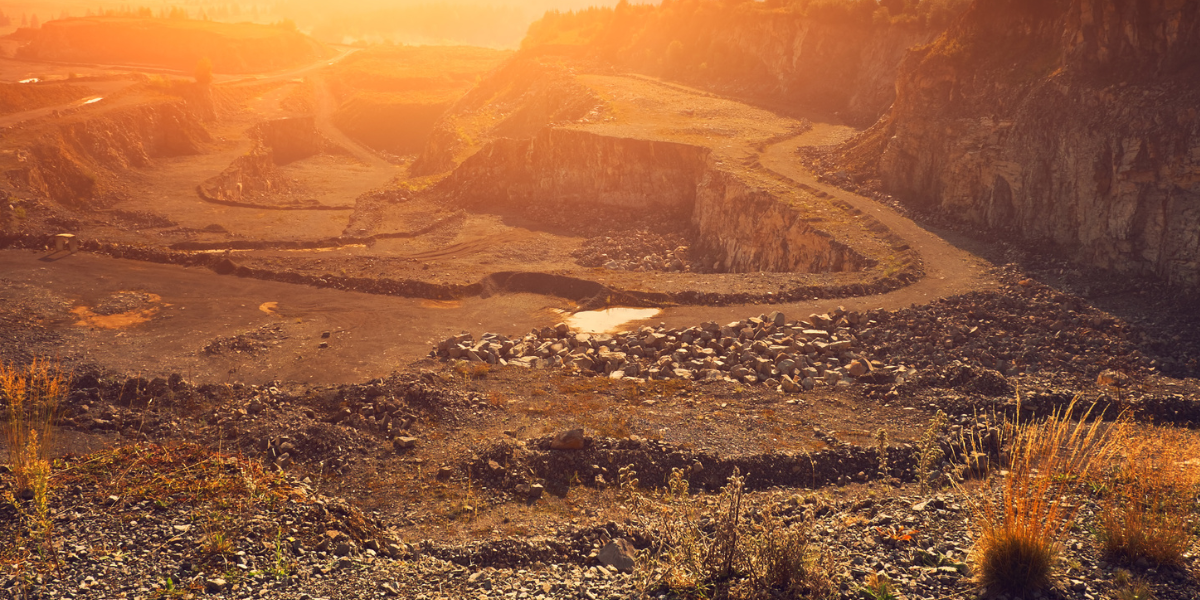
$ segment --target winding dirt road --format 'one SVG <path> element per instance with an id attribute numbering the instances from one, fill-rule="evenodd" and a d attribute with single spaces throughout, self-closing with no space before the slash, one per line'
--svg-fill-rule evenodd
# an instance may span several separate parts
<path id="1" fill-rule="evenodd" d="M 921 226 L 889 207 L 867 198 L 818 181 L 796 158 L 797 148 L 828 145 L 841 142 L 857 132 L 852 128 L 825 123 L 816 123 L 808 132 L 768 147 L 759 155 L 760 162 L 766 168 L 798 185 L 802 184 L 825 192 L 874 217 L 907 242 L 921 257 L 926 273 L 920 281 L 889 293 L 874 296 L 777 304 L 739 305 L 720 307 L 689 306 L 669 308 L 648 322 L 664 322 L 671 326 L 687 326 L 710 320 L 724 323 L 775 310 L 783 311 L 790 319 L 829 311 L 841 305 L 856 311 L 877 308 L 892 309 L 927 303 L 940 298 L 995 287 L 996 281 L 988 275 L 990 264 L 968 250 L 971 241 L 947 232 L 936 232 Z"/>

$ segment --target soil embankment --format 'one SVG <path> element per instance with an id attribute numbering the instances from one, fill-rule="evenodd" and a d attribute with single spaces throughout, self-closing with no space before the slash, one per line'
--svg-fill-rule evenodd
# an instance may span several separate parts
<path id="1" fill-rule="evenodd" d="M 80 114 L 39 129 L 36 135 L 23 136 L 21 130 L 15 133 L 20 145 L 10 157 L 5 157 L 3 167 L 7 181 L 15 192 L 50 199 L 67 206 L 80 207 L 109 202 L 122 196 L 122 177 L 128 170 L 149 167 L 154 159 L 197 154 L 211 138 L 197 114 L 184 101 L 158 101 L 125 107 L 120 107 L 97 114 Z"/>

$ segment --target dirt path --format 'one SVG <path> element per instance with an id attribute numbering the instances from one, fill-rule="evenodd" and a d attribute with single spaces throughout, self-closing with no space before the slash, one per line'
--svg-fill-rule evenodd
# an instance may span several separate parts
<path id="1" fill-rule="evenodd" d="M 347 150 L 365 164 L 377 169 L 384 169 L 393 171 L 398 169 L 346 135 L 332 123 L 332 116 L 337 107 L 336 99 L 330 91 L 323 77 L 319 73 L 315 73 L 309 78 L 313 83 L 316 106 L 316 126 L 321 133 L 334 142 Z"/>
<path id="2" fill-rule="evenodd" d="M 973 242 L 948 232 L 934 231 L 921 226 L 887 206 L 866 198 L 820 182 L 796 158 L 797 148 L 839 143 L 855 133 L 853 128 L 825 123 L 816 123 L 809 131 L 799 136 L 767 147 L 760 155 L 760 162 L 768 169 L 798 184 L 803 184 L 825 192 L 874 217 L 908 242 L 923 260 L 926 276 L 916 283 L 886 294 L 875 296 L 776 304 L 741 305 L 722 307 L 687 306 L 666 309 L 660 316 L 647 320 L 652 323 L 664 322 L 672 326 L 693 325 L 710 319 L 723 323 L 775 310 L 783 311 L 790 318 L 799 318 L 814 313 L 823 313 L 842 305 L 856 311 L 876 308 L 895 309 L 930 302 L 939 298 L 994 287 L 997 283 L 988 274 L 989 264 L 968 250 Z"/>

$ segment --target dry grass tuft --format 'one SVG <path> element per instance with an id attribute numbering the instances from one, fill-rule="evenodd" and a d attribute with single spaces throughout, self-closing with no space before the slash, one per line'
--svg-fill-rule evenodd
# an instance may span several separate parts
<path id="1" fill-rule="evenodd" d="M 713 506 L 689 494 L 689 484 L 683 471 L 676 468 L 669 477 L 666 489 L 644 494 L 637 489 L 636 474 L 627 468 L 621 470 L 619 482 L 644 530 L 657 533 L 657 542 L 646 552 L 646 560 L 639 562 L 642 592 L 665 591 L 684 597 L 770 598 L 784 594 L 788 597 L 823 598 L 832 596 L 833 588 L 828 555 L 817 550 L 809 541 L 808 531 L 801 525 L 786 526 L 769 510 L 750 518 L 744 514 L 743 478 L 735 471 Z"/>
<path id="2" fill-rule="evenodd" d="M 1132 562 L 1142 559 L 1161 565 L 1183 565 L 1183 557 L 1197 542 L 1197 500 L 1200 489 L 1200 436 L 1196 432 L 1170 427 L 1135 427 L 1131 435 L 1125 436 L 1119 455 L 1097 488 L 1105 496 L 1102 502 L 1099 537 L 1109 557 Z"/>
<path id="3" fill-rule="evenodd" d="M 1054 568 L 1061 552 L 1059 542 L 1073 524 L 1081 506 L 1082 496 L 1076 493 L 1079 483 L 1101 467 L 1116 454 L 1124 423 L 1107 424 L 1098 419 L 1089 422 L 1090 410 L 1079 420 L 1072 419 L 1077 404 L 1075 400 L 1065 408 L 1040 421 L 1020 422 L 1020 414 L 1011 426 L 1008 471 L 1003 474 L 1000 495 L 987 494 L 976 500 L 974 508 L 982 530 L 974 552 L 979 581 L 990 590 L 1016 594 L 1047 588 L 1051 584 Z"/>

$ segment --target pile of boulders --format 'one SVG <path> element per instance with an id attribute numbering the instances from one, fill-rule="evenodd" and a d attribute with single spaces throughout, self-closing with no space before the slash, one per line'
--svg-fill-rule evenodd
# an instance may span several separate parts
<path id="1" fill-rule="evenodd" d="M 820 386 L 846 385 L 855 381 L 875 383 L 901 383 L 915 374 L 904 366 L 888 365 L 872 358 L 870 348 L 859 342 L 857 332 L 876 325 L 872 315 L 839 309 L 828 314 L 814 315 L 803 321 L 787 321 L 783 313 L 776 312 L 723 325 L 712 322 L 684 329 L 645 326 L 633 332 L 617 334 L 574 333 L 565 323 L 536 330 L 518 339 L 485 332 L 478 341 L 469 332 L 444 339 L 430 354 L 445 359 L 534 368 L 559 368 L 616 379 L 635 378 L 642 380 L 730 380 L 746 384 L 764 384 L 792 394 Z"/>

